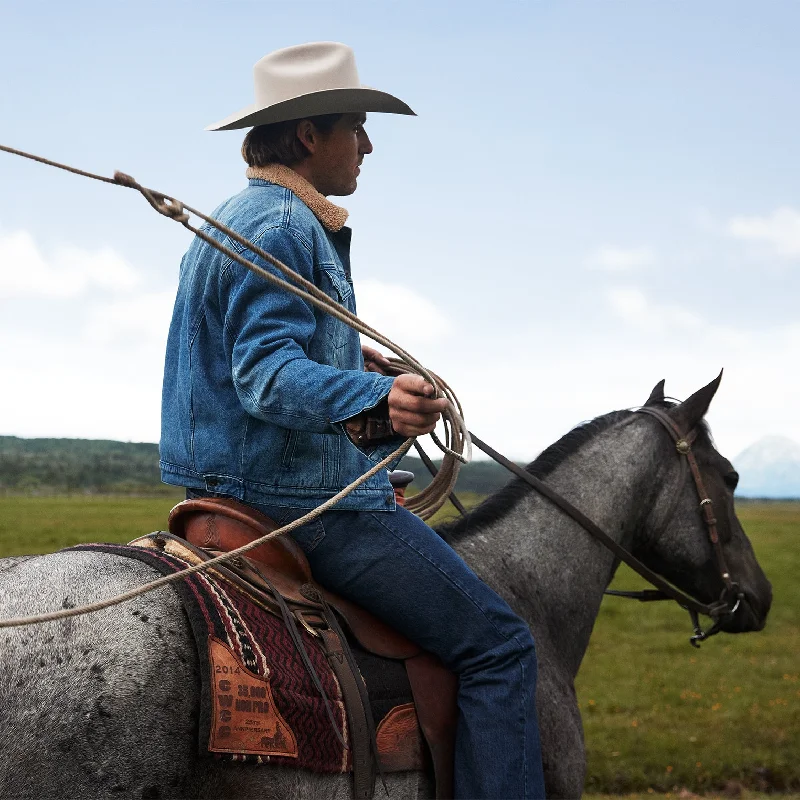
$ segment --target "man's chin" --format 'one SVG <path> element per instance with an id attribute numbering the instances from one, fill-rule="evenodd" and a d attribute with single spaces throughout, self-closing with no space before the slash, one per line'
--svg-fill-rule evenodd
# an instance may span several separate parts
<path id="1" fill-rule="evenodd" d="M 341 186 L 336 188 L 336 190 L 330 192 L 328 196 L 347 196 L 351 195 L 356 191 L 357 187 L 357 181 L 355 178 L 351 183 L 346 186 Z"/>

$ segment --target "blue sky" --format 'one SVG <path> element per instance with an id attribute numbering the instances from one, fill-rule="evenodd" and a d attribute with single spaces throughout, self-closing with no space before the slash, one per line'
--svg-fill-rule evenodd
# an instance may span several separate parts
<path id="1" fill-rule="evenodd" d="M 762 436 L 780 434 L 799 440 L 800 151 L 798 110 L 800 5 L 784 2 L 348 2 L 229 2 L 2 3 L 0 42 L 0 142 L 109 175 L 118 168 L 207 212 L 244 184 L 239 132 L 207 133 L 202 128 L 252 101 L 252 64 L 271 49 L 321 38 L 353 45 L 363 82 L 399 95 L 417 111 L 418 118 L 372 115 L 367 123 L 376 151 L 366 160 L 357 194 L 340 201 L 351 211 L 356 287 L 362 315 L 443 376 L 462 399 L 471 429 L 515 458 L 528 459 L 580 420 L 643 402 L 655 382 L 666 377 L 668 393 L 683 398 L 725 368 L 725 379 L 709 416 L 720 450 L 731 457 Z M 181 255 L 189 243 L 185 230 L 155 215 L 134 192 L 96 184 L 0 153 L 0 434 L 157 440 L 163 344 Z"/>

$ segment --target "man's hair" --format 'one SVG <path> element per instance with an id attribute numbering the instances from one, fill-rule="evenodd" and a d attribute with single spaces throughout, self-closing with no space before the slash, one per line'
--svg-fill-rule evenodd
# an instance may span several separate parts
<path id="1" fill-rule="evenodd" d="M 308 149 L 297 137 L 296 132 L 297 124 L 302 120 L 296 119 L 252 128 L 245 137 L 241 150 L 243 158 L 250 167 L 259 167 L 274 163 L 290 166 L 301 161 L 309 155 Z M 321 133 L 328 134 L 344 114 L 327 114 L 308 118 Z"/>

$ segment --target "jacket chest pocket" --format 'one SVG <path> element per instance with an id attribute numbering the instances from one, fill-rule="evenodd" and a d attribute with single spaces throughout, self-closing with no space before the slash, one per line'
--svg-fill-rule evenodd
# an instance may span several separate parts
<path id="1" fill-rule="evenodd" d="M 353 311 L 353 287 L 344 272 L 332 265 L 322 267 L 323 273 L 327 281 L 323 289 L 330 297 L 349 310 Z"/>
<path id="2" fill-rule="evenodd" d="M 356 368 L 350 363 L 353 359 L 349 351 L 355 345 L 360 352 L 357 334 L 344 322 L 326 313 L 323 317 L 328 339 L 333 348 L 332 359 L 333 365 L 341 369 Z M 323 291 L 345 309 L 355 313 L 355 302 L 352 284 L 347 279 L 346 274 L 332 266 L 324 268 Z"/>

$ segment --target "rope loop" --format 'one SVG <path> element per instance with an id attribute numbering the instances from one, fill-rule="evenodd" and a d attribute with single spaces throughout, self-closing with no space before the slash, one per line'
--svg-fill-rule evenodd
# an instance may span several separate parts
<path id="1" fill-rule="evenodd" d="M 190 216 L 182 202 L 160 192 L 148 189 L 139 184 L 132 176 L 117 170 L 114 174 L 114 182 L 124 187 L 134 189 L 140 192 L 157 212 L 184 225 L 189 222 Z"/>
<path id="2" fill-rule="evenodd" d="M 155 207 L 161 214 L 178 222 L 185 225 L 189 220 L 190 216 L 180 201 L 165 195 L 155 195 L 159 201 Z"/>

